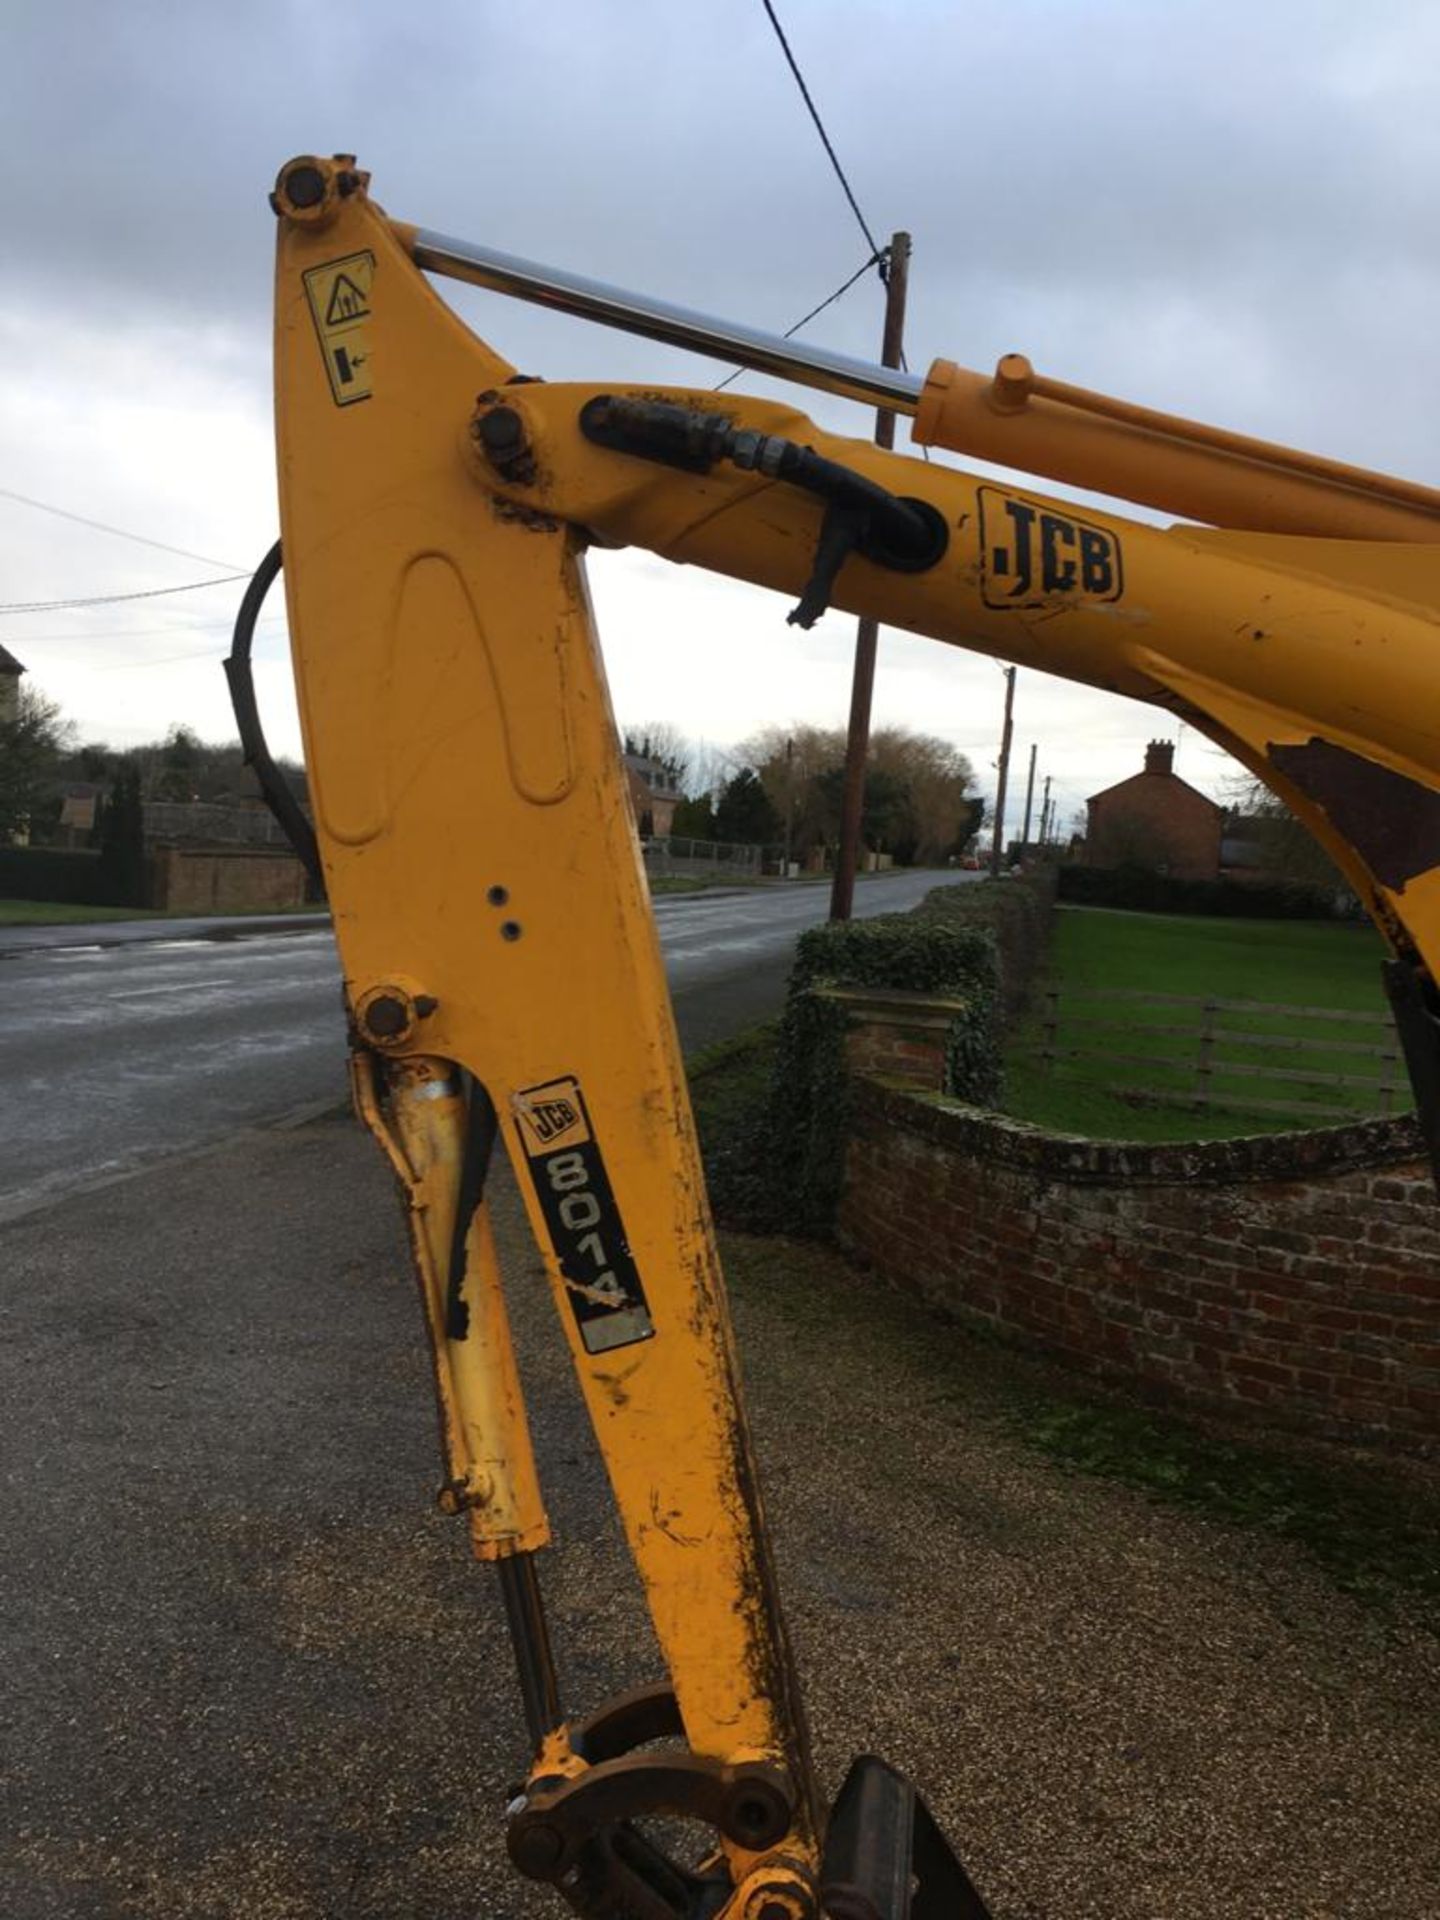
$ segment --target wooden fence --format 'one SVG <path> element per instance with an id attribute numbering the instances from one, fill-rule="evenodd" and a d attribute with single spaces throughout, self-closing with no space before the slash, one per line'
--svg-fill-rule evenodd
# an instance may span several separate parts
<path id="1" fill-rule="evenodd" d="M 1046 992 L 1039 1055 L 1050 1073 L 1063 1061 L 1103 1062 L 1114 1068 L 1141 1067 L 1175 1076 L 1166 1084 L 1118 1084 L 1115 1074 L 1082 1069 L 1086 1078 L 1120 1097 L 1156 1104 L 1223 1108 L 1317 1119 L 1349 1119 L 1395 1111 L 1397 1099 L 1408 1105 L 1408 1086 L 1398 1040 L 1388 1014 L 1219 998 L 1204 998 L 1127 990 L 1065 988 Z M 1274 1099 L 1254 1082 L 1333 1091 L 1337 1098 Z M 1061 1045 L 1071 1035 L 1088 1044 Z M 1162 1044 L 1141 1052 L 1152 1038 Z M 1373 1061 L 1371 1071 L 1351 1070 Z"/>

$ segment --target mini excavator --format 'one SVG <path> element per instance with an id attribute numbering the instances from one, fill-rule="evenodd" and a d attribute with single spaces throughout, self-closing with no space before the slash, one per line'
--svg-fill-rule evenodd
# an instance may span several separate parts
<path id="1" fill-rule="evenodd" d="M 875 1757 L 857 1759 L 828 1815 L 817 1798 L 799 1690 L 780 1611 L 687 1094 L 586 588 L 584 549 L 628 545 L 795 595 L 801 625 L 832 606 L 1161 706 L 1216 741 L 1282 798 L 1341 867 L 1389 943 L 1386 978 L 1432 1156 L 1440 1139 L 1440 675 L 1440 492 L 1132 406 L 1043 376 L 1014 354 L 986 377 L 938 360 L 923 378 L 730 324 L 387 218 L 351 156 L 300 156 L 282 167 L 270 202 L 278 219 L 275 355 L 282 538 L 250 583 L 228 669 L 245 746 L 269 799 L 329 895 L 344 978 L 355 1103 L 399 1178 L 428 1331 L 444 1453 L 442 1505 L 467 1521 L 475 1555 L 497 1569 L 531 1746 L 527 1777 L 505 1818 L 513 1866 L 592 1920 L 981 1920 L 987 1907 L 909 1781 Z M 548 1535 L 487 1211 L 487 1176 L 499 1148 L 514 1169 L 645 1595 L 667 1676 L 574 1718 L 562 1710 L 535 1563 Z M 912 440 L 1180 516 L 1164 529 L 822 431 L 797 410 L 730 392 L 546 383 L 519 372 L 442 303 L 434 277 L 465 281 L 912 417 Z M 282 553 L 314 826 L 275 777 L 254 705 L 249 642 Z M 665 1850 L 666 1815 L 701 1824 L 709 1838 L 693 1861 Z"/>

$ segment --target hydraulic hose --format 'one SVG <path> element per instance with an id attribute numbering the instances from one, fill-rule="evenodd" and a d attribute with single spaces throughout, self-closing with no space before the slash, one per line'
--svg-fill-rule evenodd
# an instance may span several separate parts
<path id="1" fill-rule="evenodd" d="M 283 567 L 281 543 L 277 540 L 261 561 L 247 587 L 236 616 L 231 651 L 224 664 L 233 709 L 246 763 L 254 770 L 264 800 L 323 899 L 325 886 L 314 829 L 270 754 L 256 700 L 251 659 L 254 632 L 266 595 Z"/>

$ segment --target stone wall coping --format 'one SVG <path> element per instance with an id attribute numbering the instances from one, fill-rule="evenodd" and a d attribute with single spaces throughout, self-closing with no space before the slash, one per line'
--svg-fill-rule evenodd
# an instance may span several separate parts
<path id="1" fill-rule="evenodd" d="M 890 988 L 819 985 L 810 990 L 816 995 L 839 1004 L 852 1019 L 881 1021 L 900 1026 L 947 1029 L 958 1016 L 970 1009 L 972 1002 L 964 996 L 942 995 Z"/>
<path id="2" fill-rule="evenodd" d="M 1199 1143 L 1147 1143 L 1099 1140 L 1060 1134 L 943 1096 L 858 1076 L 854 1083 L 858 1110 L 948 1147 L 1027 1172 L 1044 1181 L 1081 1185 L 1122 1183 L 1146 1185 L 1272 1183 L 1306 1179 L 1318 1174 L 1425 1161 L 1425 1145 L 1413 1115 L 1374 1119 L 1333 1127 Z"/>
<path id="3" fill-rule="evenodd" d="M 150 857 L 169 861 L 202 860 L 231 863 L 266 861 L 297 865 L 299 860 L 290 848 L 277 845 L 244 847 L 236 845 L 177 842 L 167 842 L 150 850 Z"/>

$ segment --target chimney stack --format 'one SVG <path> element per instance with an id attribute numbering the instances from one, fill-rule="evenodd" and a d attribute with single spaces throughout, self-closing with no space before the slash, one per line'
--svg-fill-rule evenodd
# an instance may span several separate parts
<path id="1" fill-rule="evenodd" d="M 1144 771 L 1150 773 L 1169 775 L 1173 772 L 1174 744 L 1167 741 L 1153 741 L 1147 744 Z"/>

